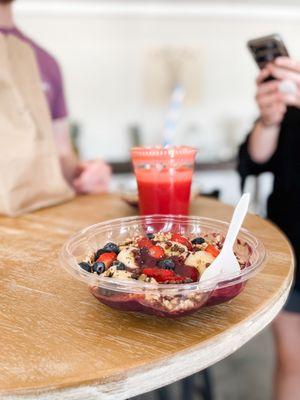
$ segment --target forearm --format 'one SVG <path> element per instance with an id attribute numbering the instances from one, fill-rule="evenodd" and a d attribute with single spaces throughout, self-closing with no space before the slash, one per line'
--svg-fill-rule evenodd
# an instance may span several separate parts
<path id="1" fill-rule="evenodd" d="M 275 151 L 277 147 L 278 140 L 280 129 L 280 125 L 273 125 L 267 126 L 263 124 L 259 121 L 257 121 L 251 134 L 249 139 L 248 150 L 251 157 L 254 161 L 258 163 L 262 163 L 266 162 L 271 158 Z"/>
<path id="2" fill-rule="evenodd" d="M 59 154 L 60 161 L 62 172 L 66 180 L 72 185 L 72 183 L 77 174 L 78 165 L 79 161 L 76 155 L 72 152 L 73 153 L 63 154 Z"/>
<path id="3" fill-rule="evenodd" d="M 76 178 L 78 163 L 79 161 L 73 149 L 71 140 L 70 135 L 68 121 L 64 119 L 53 121 L 53 127 L 54 137 L 56 144 L 60 160 L 62 171 L 65 178 L 71 185 L 75 176 Z"/>

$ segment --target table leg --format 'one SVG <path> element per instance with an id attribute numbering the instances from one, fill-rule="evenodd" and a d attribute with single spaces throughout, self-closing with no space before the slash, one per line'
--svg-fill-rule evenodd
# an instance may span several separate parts
<path id="1" fill-rule="evenodd" d="M 192 400 L 196 399 L 207 400 L 213 400 L 213 394 L 211 380 L 210 371 L 211 370 L 207 369 L 197 374 L 195 374 L 184 379 L 179 382 L 180 386 L 180 392 L 176 394 L 176 399 L 179 399 L 178 395 L 180 394 L 180 400 Z M 162 400 L 173 400 L 174 388 L 171 391 L 170 384 L 146 395 L 138 396 L 131 400 L 142 400 L 144 396 L 148 399 L 149 395 L 151 399 Z M 199 386 L 196 378 L 201 378 Z"/>
<path id="2" fill-rule="evenodd" d="M 198 399 L 200 394 L 202 400 L 213 400 L 213 395 L 212 391 L 211 378 L 209 369 L 206 369 L 198 374 L 185 378 L 182 382 L 182 400 L 192 400 L 196 397 L 193 396 L 196 394 Z M 199 387 L 195 381 L 195 376 L 201 377 L 201 386 Z"/>
<path id="3" fill-rule="evenodd" d="M 157 392 L 157 394 L 158 400 L 171 400 L 171 397 L 169 391 L 167 387 L 162 387 L 164 388 L 160 388 Z"/>
<path id="4" fill-rule="evenodd" d="M 202 371 L 201 374 L 203 378 L 203 387 L 202 391 L 203 397 L 204 400 L 213 400 L 213 396 L 211 380 L 211 376 L 210 371 L 209 369 L 206 369 Z"/>
<path id="5" fill-rule="evenodd" d="M 181 390 L 182 394 L 181 399 L 184 400 L 192 400 L 193 398 L 193 393 L 195 388 L 194 381 L 194 375 L 192 375 L 182 380 Z"/>

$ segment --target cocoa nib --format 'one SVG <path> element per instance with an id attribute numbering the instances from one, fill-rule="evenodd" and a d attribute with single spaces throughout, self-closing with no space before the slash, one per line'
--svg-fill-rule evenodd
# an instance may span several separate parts
<path id="1" fill-rule="evenodd" d="M 133 271 L 131 275 L 132 280 L 133 279 L 137 279 L 136 280 L 138 279 L 140 275 L 140 271 L 137 269 Z"/>

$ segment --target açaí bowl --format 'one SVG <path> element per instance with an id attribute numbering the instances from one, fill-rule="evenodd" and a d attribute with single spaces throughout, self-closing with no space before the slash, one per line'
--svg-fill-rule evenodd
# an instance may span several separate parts
<path id="1" fill-rule="evenodd" d="M 148 216 L 138 216 L 116 219 L 96 224 L 84 229 L 71 237 L 64 245 L 61 251 L 60 258 L 61 265 L 74 276 L 87 284 L 92 294 L 102 303 L 122 311 L 133 311 L 165 317 L 178 317 L 192 313 L 205 306 L 217 304 L 228 301 L 239 294 L 243 289 L 247 281 L 259 271 L 263 264 L 265 256 L 265 250 L 263 244 L 247 230 L 241 229 L 238 238 L 242 243 L 246 243 L 248 251 L 243 256 L 250 265 L 225 281 L 219 282 L 215 279 L 185 284 L 163 284 L 155 285 L 134 280 L 121 281 L 116 279 L 100 277 L 96 274 L 92 274 L 81 269 L 78 264 L 108 242 L 122 243 L 128 238 L 149 233 L 155 233 L 159 231 L 177 233 L 188 236 L 197 237 L 202 235 L 216 232 L 225 236 L 228 228 L 228 223 L 208 218 L 193 216 L 152 215 Z"/>

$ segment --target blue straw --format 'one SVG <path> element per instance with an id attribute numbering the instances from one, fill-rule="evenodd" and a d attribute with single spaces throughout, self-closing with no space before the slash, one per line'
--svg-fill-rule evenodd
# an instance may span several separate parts
<path id="1" fill-rule="evenodd" d="M 185 90 L 181 84 L 177 84 L 174 89 L 171 95 L 168 112 L 167 113 L 163 130 L 163 146 L 165 147 L 169 146 L 173 144 L 175 134 L 182 107 L 183 100 L 185 96 Z"/>

